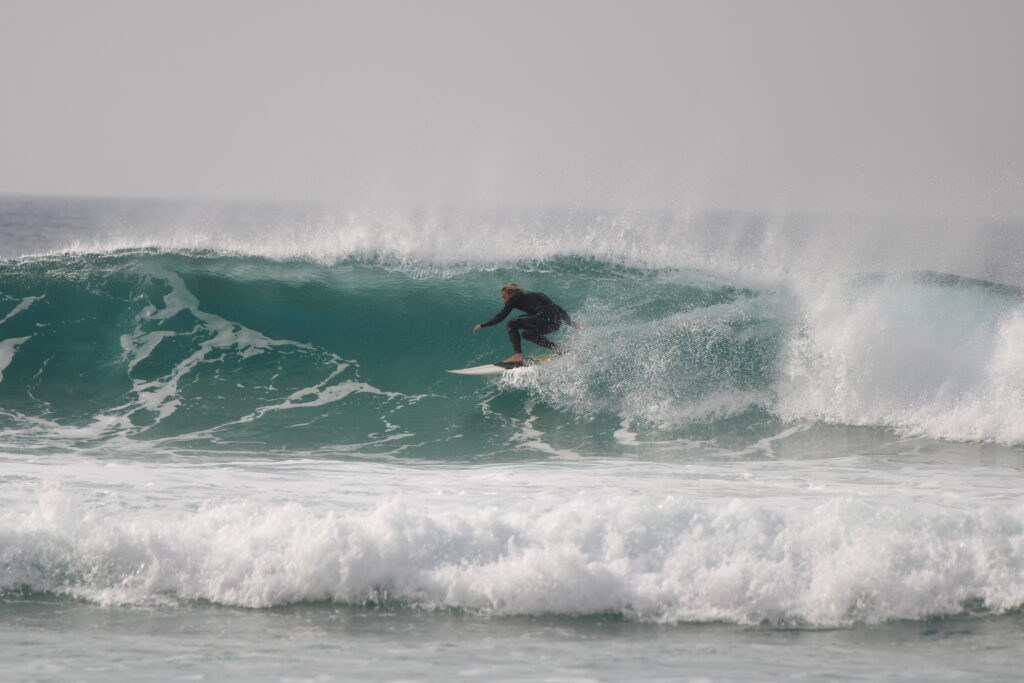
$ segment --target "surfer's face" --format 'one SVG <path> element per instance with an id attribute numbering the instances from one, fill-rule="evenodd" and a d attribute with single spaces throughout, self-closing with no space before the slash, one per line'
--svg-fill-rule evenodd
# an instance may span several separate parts
<path id="1" fill-rule="evenodd" d="M 502 298 L 504 302 L 504 303 L 508 303 L 509 299 L 512 297 L 512 293 L 504 290 L 501 293 Z"/>

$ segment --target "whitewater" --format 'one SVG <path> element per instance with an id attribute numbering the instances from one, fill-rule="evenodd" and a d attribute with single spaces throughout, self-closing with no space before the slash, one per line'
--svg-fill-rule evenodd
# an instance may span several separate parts
<path id="1" fill-rule="evenodd" d="M 376 207 L 0 197 L 0 608 L 1 678 L 14 680 L 157 680 L 369 680 L 479 678 L 518 680 L 1014 680 L 1020 659 L 1024 580 L 1024 230 L 1014 221 L 718 212 L 404 210 Z M 510 352 L 503 326 L 470 332 L 502 306 L 497 290 L 509 280 L 548 294 L 584 325 L 554 337 L 571 351 L 555 361 L 490 380 L 450 375 L 447 370 L 501 360 Z"/>

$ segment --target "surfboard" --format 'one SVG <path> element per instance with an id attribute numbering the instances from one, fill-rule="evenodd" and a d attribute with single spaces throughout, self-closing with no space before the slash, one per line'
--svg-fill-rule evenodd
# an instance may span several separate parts
<path id="1" fill-rule="evenodd" d="M 447 370 L 448 373 L 473 376 L 487 376 L 500 375 L 508 371 L 512 371 L 538 365 L 546 362 L 558 357 L 560 354 L 547 354 L 542 356 L 528 357 L 524 358 L 524 362 L 520 364 L 511 364 L 502 362 L 489 364 L 468 368 L 451 370 Z"/>

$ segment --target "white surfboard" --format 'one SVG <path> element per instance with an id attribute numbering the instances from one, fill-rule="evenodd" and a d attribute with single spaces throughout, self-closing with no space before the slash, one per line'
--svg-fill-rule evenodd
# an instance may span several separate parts
<path id="1" fill-rule="evenodd" d="M 509 371 L 513 371 L 537 365 L 551 360 L 558 357 L 560 354 L 549 354 L 533 357 L 526 357 L 522 364 L 493 363 L 469 368 L 451 370 L 447 370 L 448 373 L 473 376 L 487 376 L 500 375 Z"/>

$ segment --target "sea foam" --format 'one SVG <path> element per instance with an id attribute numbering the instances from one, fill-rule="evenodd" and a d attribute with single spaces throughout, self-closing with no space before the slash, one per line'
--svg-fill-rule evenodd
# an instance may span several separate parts
<path id="1" fill-rule="evenodd" d="M 1024 304 L 1018 291 L 997 289 L 985 283 L 930 276 L 924 277 L 887 277 L 865 282 L 834 281 L 827 287 L 803 295 L 801 315 L 796 321 L 780 366 L 778 413 L 788 419 L 812 419 L 852 425 L 882 425 L 910 434 L 962 440 L 989 441 L 1011 444 L 1024 443 L 1024 354 L 1019 343 L 1024 335 Z"/>
<path id="2" fill-rule="evenodd" d="M 364 507 L 309 507 L 294 503 L 220 502 L 174 511 L 90 502 L 59 488 L 42 493 L 35 504 L 0 513 L 0 589 L 54 592 L 106 604 L 200 601 L 256 608 L 318 600 L 360 605 L 390 602 L 432 609 L 462 609 L 485 614 L 618 614 L 643 621 L 811 624 L 825 626 L 947 615 L 980 608 L 1001 613 L 1024 605 L 1024 504 L 985 504 L 968 507 L 836 497 L 792 499 L 691 498 L 669 494 L 582 491 L 561 501 L 540 495 L 491 505 L 455 500 L 425 504 L 399 494 Z"/>

